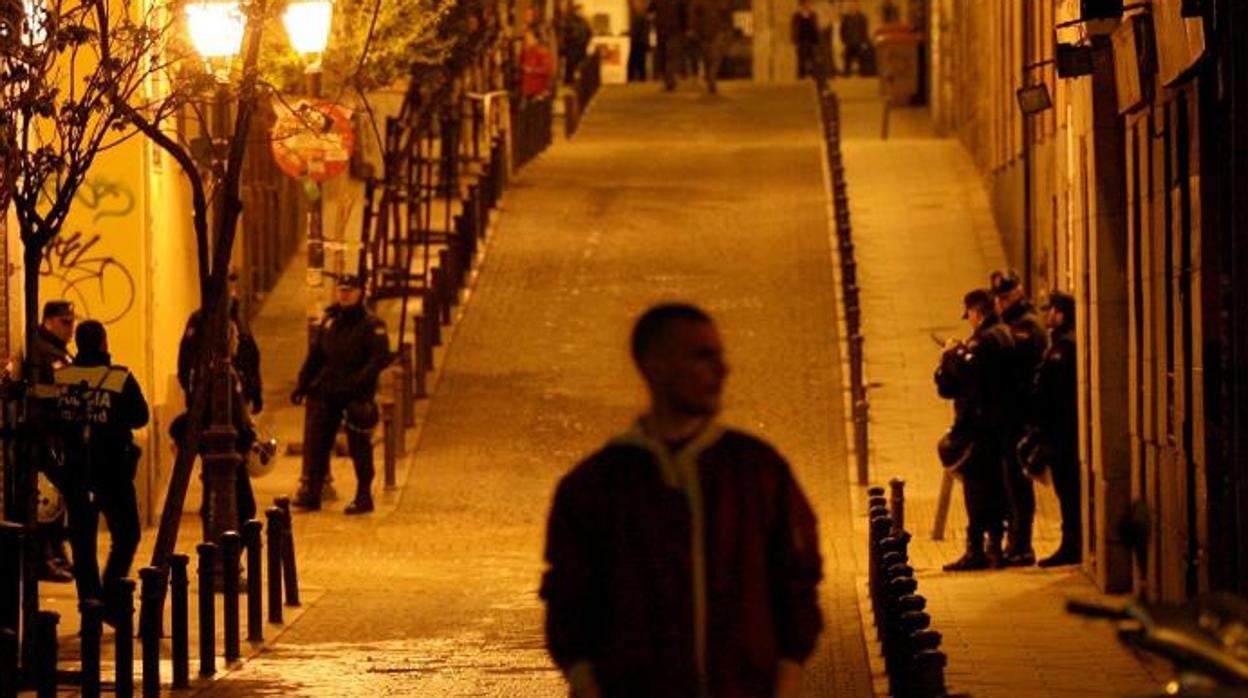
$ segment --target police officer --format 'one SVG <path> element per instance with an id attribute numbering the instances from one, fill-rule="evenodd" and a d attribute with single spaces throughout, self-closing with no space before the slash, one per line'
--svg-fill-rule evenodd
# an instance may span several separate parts
<path id="1" fill-rule="evenodd" d="M 75 323 L 74 305 L 64 299 L 45 302 L 42 313 L 41 324 L 36 330 L 30 357 L 31 373 L 37 384 L 52 385 L 56 369 L 70 364 L 72 358 L 68 349 L 68 344 L 73 335 Z M 38 576 L 41 580 L 66 583 L 73 580 L 70 564 L 65 550 L 66 518 L 62 515 L 51 521 L 41 521 L 36 532 L 44 552 L 44 562 Z M 60 488 L 59 468 L 54 464 L 51 449 L 44 448 L 43 469 L 48 479 Z"/>
<path id="2" fill-rule="evenodd" d="M 296 406 L 307 401 L 304 432 L 303 483 L 292 504 L 305 510 L 319 510 L 321 503 L 321 489 L 329 467 L 330 454 L 339 425 L 346 421 L 348 449 L 355 468 L 357 487 L 355 498 L 343 511 L 349 515 L 371 512 L 374 507 L 370 485 L 374 475 L 372 432 L 380 418 L 375 399 L 379 375 L 391 359 L 386 324 L 364 306 L 361 279 L 352 275 L 343 275 L 337 283 L 338 302 L 327 309 L 309 353 L 301 369 L 291 400 Z"/>
<path id="3" fill-rule="evenodd" d="M 1009 538 L 1005 556 L 1006 566 L 1030 566 L 1036 562 L 1032 544 L 1032 530 L 1035 513 L 1035 498 L 1032 482 L 1026 475 L 1017 457 L 1017 446 L 1022 436 L 1031 398 L 1035 373 L 1048 346 L 1048 332 L 1035 308 L 1026 296 L 1020 277 L 1013 269 L 993 272 L 990 278 L 992 291 L 1001 320 L 1008 325 L 1014 347 L 1011 353 L 1011 375 L 1002 378 L 1014 388 L 1014 397 L 1005 404 L 1006 418 L 1000 431 L 1003 479 L 1010 510 Z"/>
<path id="4" fill-rule="evenodd" d="M 259 414 L 263 408 L 263 395 L 260 371 L 260 354 L 258 345 L 246 322 L 246 318 L 240 314 L 240 304 L 237 293 L 238 270 L 231 269 L 228 276 L 230 299 L 229 315 L 235 329 L 237 344 L 232 360 L 240 385 L 241 391 L 253 414 Z M 201 311 L 195 310 L 188 320 L 179 347 L 177 366 L 177 378 L 189 401 L 195 363 L 205 330 L 202 326 Z"/>
<path id="5" fill-rule="evenodd" d="M 986 290 L 976 288 L 964 296 L 964 319 L 968 320 L 972 329 L 971 336 L 963 342 L 952 341 L 947 345 L 935 377 L 939 395 L 954 401 L 955 423 L 942 444 L 942 451 L 948 447 L 946 440 L 958 442 L 958 458 L 948 460 L 962 460 L 960 471 L 968 522 L 966 551 L 961 558 L 944 566 L 945 571 L 969 571 L 998 566 L 1002 560 L 1002 542 L 1005 514 L 1000 462 L 1000 441 L 996 435 L 1004 421 L 1004 407 L 1012 392 L 999 378 L 1007 368 L 1013 346 L 1011 335 L 995 311 L 992 298 Z"/>
<path id="6" fill-rule="evenodd" d="M 65 494 L 68 504 L 74 559 L 74 575 L 80 599 L 102 599 L 108 604 L 115 603 L 116 583 L 128 575 L 140 539 L 140 523 L 134 483 L 140 452 L 132 437 L 132 431 L 148 424 L 149 407 L 136 380 L 126 367 L 112 364 L 104 325 L 93 320 L 80 323 L 74 336 L 79 351 L 72 364 L 58 369 L 54 375 L 57 392 L 56 407 L 59 427 L 65 447 Z M 103 514 L 111 535 L 111 550 L 101 579 L 96 550 L 99 515 Z"/>
<path id="7" fill-rule="evenodd" d="M 1037 441 L 1036 463 L 1049 466 L 1060 507 L 1062 521 L 1060 546 L 1054 554 L 1038 563 L 1041 568 L 1080 563 L 1082 550 L 1081 505 L 1081 478 L 1077 454 L 1078 422 L 1076 347 L 1074 336 L 1075 302 L 1073 296 L 1054 290 L 1049 296 L 1045 317 L 1051 341 L 1035 377 L 1035 394 L 1033 404 L 1033 439 Z M 1032 472 L 1038 469 L 1033 465 L 1027 469 Z"/>
<path id="8" fill-rule="evenodd" d="M 229 338 L 230 364 L 234 378 L 232 382 L 234 390 L 230 411 L 237 436 L 235 448 L 241 457 L 234 477 L 238 530 L 256 516 L 257 510 L 254 493 L 246 465 L 249 452 L 256 438 L 254 427 L 248 411 L 249 406 L 252 414 L 259 414 L 263 408 L 259 347 L 241 312 L 237 291 L 238 270 L 231 269 L 228 276 L 230 300 L 229 311 Z M 195 375 L 199 353 L 204 347 L 204 338 L 207 334 L 202 312 L 196 309 L 188 319 L 179 347 L 177 362 L 179 384 L 183 389 L 189 409 L 192 392 L 199 377 Z M 181 446 L 185 436 L 185 419 L 179 417 L 170 428 L 176 442 Z M 206 500 L 201 503 L 201 517 L 208 517 L 208 505 Z M 206 499 L 209 489 L 205 487 L 202 493 Z M 201 441 L 201 448 L 207 445 Z"/>

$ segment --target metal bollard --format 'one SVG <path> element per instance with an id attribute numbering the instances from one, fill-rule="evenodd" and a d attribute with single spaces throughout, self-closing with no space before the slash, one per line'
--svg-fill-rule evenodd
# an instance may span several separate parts
<path id="1" fill-rule="evenodd" d="M 189 687 L 189 557 L 185 554 L 180 553 L 170 556 L 171 638 L 172 666 L 172 689 L 182 689 Z"/>
<path id="2" fill-rule="evenodd" d="M 142 651 L 142 669 L 143 675 L 142 690 L 144 697 L 159 696 L 161 683 L 160 672 L 161 631 L 163 616 L 163 608 L 166 580 L 162 571 L 153 567 L 146 567 L 138 570 L 141 582 L 140 599 L 140 631 Z"/>
<path id="3" fill-rule="evenodd" d="M 396 472 L 396 462 L 398 454 L 397 433 L 399 428 L 396 422 L 396 407 L 394 401 L 388 401 L 381 404 L 381 417 L 383 428 L 383 454 L 384 488 L 388 490 L 395 490 L 397 477 Z"/>
<path id="4" fill-rule="evenodd" d="M 434 266 L 431 272 L 431 284 L 433 291 L 432 296 L 437 299 L 429 315 L 431 322 L 431 328 L 434 334 L 433 346 L 442 346 L 440 325 L 449 323 L 448 315 L 450 310 L 443 306 L 449 305 L 443 301 L 447 298 L 447 274 L 444 265 Z M 439 259 L 445 260 L 444 253 Z"/>
<path id="5" fill-rule="evenodd" d="M 889 482 L 890 494 L 890 509 L 894 524 L 893 534 L 896 535 L 905 530 L 905 508 L 904 493 L 905 481 L 899 478 L 894 478 Z"/>
<path id="6" fill-rule="evenodd" d="M 241 657 L 240 640 L 239 585 L 240 574 L 241 538 L 237 531 L 228 531 L 222 534 L 220 548 L 222 556 L 223 582 L 223 605 L 222 622 L 224 630 L 224 658 L 227 664 L 237 661 Z"/>
<path id="7" fill-rule="evenodd" d="M 286 605 L 296 607 L 300 606 L 300 600 L 293 532 L 293 522 L 291 514 L 289 497 L 281 496 L 274 499 L 275 505 L 281 510 L 283 519 L 281 557 L 283 576 L 283 585 L 285 589 Z"/>
<path id="8" fill-rule="evenodd" d="M 427 348 L 427 336 L 426 323 L 422 314 L 413 316 L 416 345 L 414 351 L 414 361 L 413 374 L 415 391 L 412 399 L 423 399 L 428 397 L 427 386 L 427 374 L 431 367 L 431 362 Z M 409 412 L 414 412 L 409 405 Z"/>
<path id="9" fill-rule="evenodd" d="M 82 695 L 86 698 L 92 698 L 100 696 L 101 682 L 100 660 L 101 656 L 101 642 L 104 607 L 103 603 L 97 599 L 88 598 L 79 603 L 81 619 L 80 632 L 81 644 L 80 655 L 81 659 L 80 678 Z"/>
<path id="10" fill-rule="evenodd" d="M 199 558 L 198 577 L 199 641 L 200 676 L 213 676 L 216 672 L 215 652 L 216 620 L 214 590 L 214 570 L 217 554 L 217 544 L 205 542 L 196 546 Z"/>
<path id="11" fill-rule="evenodd" d="M 115 692 L 119 696 L 131 696 L 134 692 L 134 621 L 136 582 L 132 579 L 127 578 L 118 581 L 115 599 L 118 606 L 118 612 L 114 619 Z"/>
<path id="12" fill-rule="evenodd" d="M 861 400 L 853 402 L 853 417 L 855 452 L 856 467 L 858 484 L 865 484 L 869 479 L 869 457 L 868 418 L 867 414 L 868 408 L 866 400 Z"/>
<path id="13" fill-rule="evenodd" d="M 404 428 L 413 427 L 415 423 L 415 412 L 413 408 L 413 367 L 412 346 L 406 342 L 401 342 L 398 355 L 399 389 L 397 397 L 398 405 L 398 412 L 401 417 L 400 423 Z M 398 457 L 404 457 L 406 448 L 405 437 L 402 428 L 399 433 L 398 444 Z"/>
<path id="14" fill-rule="evenodd" d="M 247 572 L 247 623 L 248 627 L 247 640 L 251 642 L 263 642 L 263 618 L 262 595 L 263 591 L 262 558 L 262 524 L 254 519 L 243 524 L 243 542 L 247 556 L 246 568 Z"/>
<path id="15" fill-rule="evenodd" d="M 37 698 L 57 698 L 57 673 L 58 647 L 57 628 L 60 618 L 57 612 L 42 610 L 37 613 L 34 630 L 35 646 L 35 682 Z"/>
<path id="16" fill-rule="evenodd" d="M 936 698 L 946 695 L 946 690 L 944 676 L 944 670 L 947 664 L 947 657 L 943 652 L 932 650 L 923 650 L 916 654 L 913 661 L 913 670 L 915 689 L 914 698 Z"/>
<path id="17" fill-rule="evenodd" d="M 269 508 L 266 512 L 267 528 L 266 532 L 268 549 L 267 558 L 268 590 L 268 619 L 270 623 L 283 623 L 282 595 L 282 568 L 281 553 L 283 537 L 281 529 L 283 525 L 283 513 L 277 506 Z"/>
<path id="18" fill-rule="evenodd" d="M 286 588 L 286 606 L 298 606 L 300 602 L 300 575 L 295 563 L 295 528 L 291 513 L 291 497 L 274 497 L 273 502 L 282 512 L 282 586 Z"/>
<path id="19" fill-rule="evenodd" d="M 20 625 L 19 621 L 21 601 L 21 563 L 24 534 L 22 525 L 6 521 L 0 521 L 0 563 L 0 600 L 0 628 L 8 628 L 16 632 Z"/>
<path id="20" fill-rule="evenodd" d="M 16 698 L 19 684 L 18 679 L 18 642 L 16 630 L 9 627 L 2 627 L 0 631 L 0 698 Z"/>

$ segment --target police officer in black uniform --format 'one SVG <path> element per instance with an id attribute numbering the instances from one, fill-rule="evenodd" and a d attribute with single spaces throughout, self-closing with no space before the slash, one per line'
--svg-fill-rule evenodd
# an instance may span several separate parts
<path id="1" fill-rule="evenodd" d="M 1040 568 L 1081 563 L 1082 543 L 1081 510 L 1081 477 L 1078 459 L 1078 413 L 1076 347 L 1074 336 L 1075 302 L 1074 297 L 1059 291 L 1052 291 L 1046 308 L 1045 320 L 1050 333 L 1050 343 L 1035 377 L 1032 426 L 1029 438 L 1035 445 L 1025 463 L 1029 473 L 1040 475 L 1046 465 L 1050 469 L 1053 483 L 1059 501 L 1062 520 L 1061 544 L 1055 553 L 1039 562 Z"/>
<path id="2" fill-rule="evenodd" d="M 1032 483 L 1025 473 L 1017 455 L 1017 447 L 1023 435 L 1033 391 L 1034 376 L 1049 343 L 1048 333 L 1038 313 L 1026 295 L 1019 275 L 1013 270 L 1001 270 L 991 274 L 991 286 L 998 313 L 1009 328 L 1014 344 L 1011 362 L 1014 374 L 1007 379 L 1014 388 L 1014 398 L 1006 403 L 1007 415 L 1000 431 L 1003 479 L 1010 508 L 1008 544 L 1005 553 L 1005 565 L 1010 566 L 1031 566 L 1036 561 L 1032 543 L 1032 530 L 1035 513 L 1035 497 Z"/>
<path id="3" fill-rule="evenodd" d="M 75 317 L 73 303 L 63 300 L 52 300 L 44 304 L 40 326 L 36 330 L 30 357 L 31 373 L 37 384 L 53 385 L 55 371 L 73 361 L 68 349 L 68 343 L 73 336 Z M 69 582 L 73 580 L 70 564 L 65 550 L 66 522 L 63 515 L 52 521 L 40 521 L 36 532 L 44 552 L 44 563 L 38 574 L 41 580 L 56 582 Z M 45 439 L 42 469 L 46 477 L 61 490 L 59 469 L 54 462 L 52 450 L 49 446 L 49 439 Z"/>
<path id="4" fill-rule="evenodd" d="M 128 576 L 140 538 L 140 522 L 134 482 L 140 453 L 131 432 L 148 424 L 149 407 L 135 378 L 126 367 L 112 364 L 104 325 L 93 320 L 79 324 L 75 336 L 78 352 L 72 364 L 55 371 L 56 405 L 59 429 L 65 446 L 64 479 L 75 562 L 73 571 L 80 599 L 103 599 L 107 605 L 115 603 L 116 582 Z M 111 537 L 111 550 L 101 579 L 96 550 L 99 514 L 105 517 Z"/>
<path id="5" fill-rule="evenodd" d="M 386 324 L 364 305 L 361 279 L 352 275 L 343 275 L 337 283 L 338 302 L 327 309 L 311 349 L 300 371 L 291 400 L 295 405 L 306 403 L 304 438 L 303 483 L 292 504 L 305 510 L 319 510 L 321 503 L 321 489 L 329 467 L 329 459 L 339 425 L 346 421 L 348 449 L 355 468 L 357 487 L 355 498 L 343 511 L 349 515 L 371 512 L 374 507 L 370 487 L 374 476 L 372 433 L 380 418 L 375 399 L 379 375 L 391 359 Z"/>
<path id="6" fill-rule="evenodd" d="M 944 566 L 945 571 L 980 570 L 1001 565 L 1004 522 L 1007 512 L 1002 505 L 1003 493 L 999 432 L 1005 420 L 1005 404 L 1013 397 L 1009 386 L 1001 380 L 1002 374 L 1008 373 L 1013 341 L 1007 327 L 996 314 L 991 295 L 984 289 L 975 289 L 964 295 L 964 318 L 970 321 L 972 333 L 968 340 L 948 342 L 935 377 L 939 395 L 954 401 L 955 423 L 940 445 L 942 461 L 959 462 L 968 522 L 966 552 L 961 558 Z M 958 451 L 954 457 L 946 458 L 946 450 Z"/>
<path id="7" fill-rule="evenodd" d="M 228 277 L 230 298 L 229 315 L 230 364 L 234 378 L 232 382 L 234 389 L 230 411 L 237 436 L 234 447 L 240 456 L 234 479 L 239 529 L 257 515 L 257 507 L 246 464 L 248 455 L 257 436 L 250 416 L 261 412 L 263 405 L 259 347 L 246 322 L 237 295 L 237 270 L 231 269 Z M 193 389 L 199 377 L 195 375 L 199 352 L 204 348 L 204 337 L 208 336 L 202 312 L 196 309 L 188 319 L 179 347 L 177 362 L 177 376 L 189 409 Z M 181 446 L 185 437 L 185 415 L 174 420 L 170 430 L 175 441 Z M 208 506 L 205 500 L 201 505 L 201 517 L 207 517 Z M 203 491 L 207 498 L 207 486 Z M 201 449 L 207 444 L 201 442 Z"/>

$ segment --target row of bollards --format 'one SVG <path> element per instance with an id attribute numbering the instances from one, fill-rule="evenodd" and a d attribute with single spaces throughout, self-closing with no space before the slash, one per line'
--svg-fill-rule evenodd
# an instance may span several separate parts
<path id="1" fill-rule="evenodd" d="M 918 593 L 918 583 L 908 558 L 908 546 L 911 536 L 905 529 L 904 482 L 895 478 L 890 483 L 888 495 L 882 486 L 868 489 L 869 543 L 869 589 L 876 633 L 881 646 L 891 695 L 897 698 L 936 698 L 947 695 L 943 674 L 948 659 L 940 649 L 942 638 L 939 632 L 932 629 L 926 599 Z"/>
<path id="2" fill-rule="evenodd" d="M 243 558 L 246 554 L 247 641 L 263 641 L 263 524 L 255 520 L 245 523 L 242 533 L 226 532 L 218 543 L 206 542 L 197 545 L 198 567 L 199 675 L 209 677 L 217 672 L 217 627 L 216 591 L 222 592 L 223 660 L 228 664 L 241 659 L 240 599 Z M 190 687 L 189 616 L 189 557 L 183 553 L 171 556 L 168 573 L 150 566 L 139 570 L 140 625 L 138 635 L 141 647 L 142 695 L 159 696 L 163 687 L 160 670 L 166 588 L 171 599 L 170 640 L 173 690 Z M 104 623 L 114 626 L 115 634 L 113 692 L 121 697 L 134 694 L 134 600 L 136 584 L 128 578 L 109 591 L 109 604 L 92 598 L 81 602 L 81 661 L 77 679 L 84 697 L 101 695 L 101 643 Z M 283 606 L 298 606 L 300 602 L 288 497 L 279 497 L 266 513 L 268 546 L 269 622 L 283 623 Z M 58 613 L 41 610 L 36 620 L 37 661 L 33 679 L 38 697 L 57 694 Z M 10 627 L 0 627 L 0 698 L 15 696 L 19 687 L 17 665 L 18 647 L 17 633 Z"/>
<path id="3" fill-rule="evenodd" d="M 820 103 L 832 190 L 837 250 L 840 264 L 841 292 L 846 324 L 854 450 L 858 485 L 866 485 L 869 480 L 868 400 L 864 361 L 861 307 L 845 170 L 841 147 L 839 99 L 833 91 L 821 90 Z"/>

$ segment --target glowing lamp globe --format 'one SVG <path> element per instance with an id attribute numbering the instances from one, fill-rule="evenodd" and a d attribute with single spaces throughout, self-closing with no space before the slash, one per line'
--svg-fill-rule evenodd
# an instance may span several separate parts
<path id="1" fill-rule="evenodd" d="M 331 0 L 294 0 L 288 4 L 283 16 L 283 22 L 291 43 L 295 50 L 301 54 L 320 54 L 325 50 L 329 37 L 333 6 Z"/>
<path id="2" fill-rule="evenodd" d="M 185 5 L 187 23 L 192 42 L 200 56 L 206 59 L 231 57 L 238 54 L 241 46 L 246 20 L 237 2 L 192 2 Z"/>

